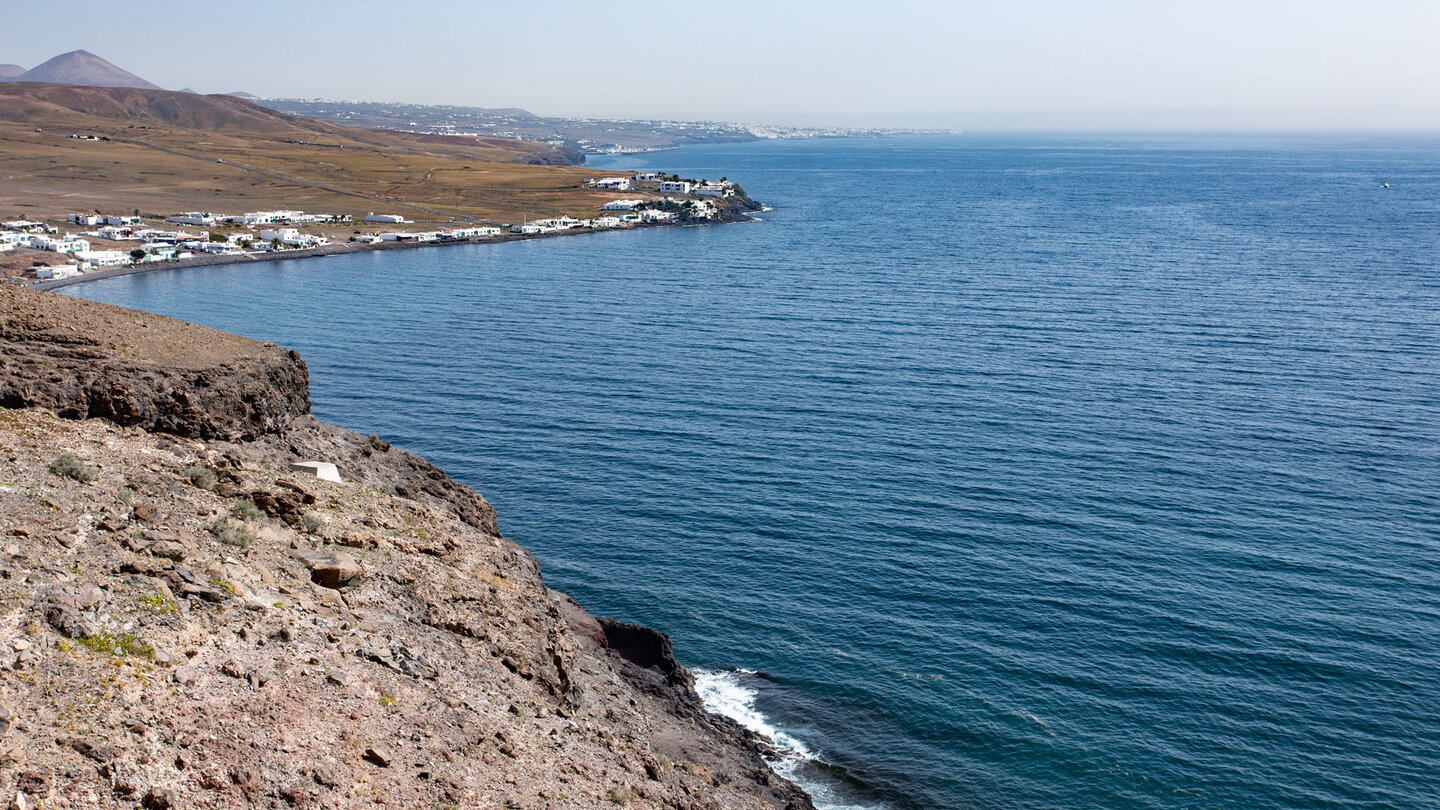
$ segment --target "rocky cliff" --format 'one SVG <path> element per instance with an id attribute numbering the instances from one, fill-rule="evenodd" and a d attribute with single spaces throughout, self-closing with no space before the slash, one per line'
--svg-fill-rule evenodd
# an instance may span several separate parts
<path id="1" fill-rule="evenodd" d="M 0 405 L 11 408 L 39 406 L 67 418 L 105 417 L 118 424 L 202 439 L 247 440 L 282 431 L 294 418 L 309 411 L 307 368 L 297 353 L 171 319 L 75 299 L 38 295 L 14 285 L 0 285 Z"/>
<path id="2" fill-rule="evenodd" d="M 494 513 L 484 499 L 427 462 L 379 441 L 310 418 L 303 360 L 285 350 L 149 315 L 23 290 L 6 289 L 0 300 L 0 468 L 0 789 L 11 806 L 165 808 L 301 807 L 508 808 L 814 808 L 807 797 L 767 769 L 764 741 L 704 711 L 663 633 L 590 615 L 567 597 L 546 588 L 533 557 L 500 534 Z M 303 459 L 334 462 L 344 483 L 322 480 L 290 465 Z"/>

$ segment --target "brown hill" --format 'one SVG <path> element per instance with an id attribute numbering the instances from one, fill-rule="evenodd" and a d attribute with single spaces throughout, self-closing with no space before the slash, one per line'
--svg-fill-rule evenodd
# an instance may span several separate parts
<path id="1" fill-rule="evenodd" d="M 200 95 L 160 90 L 11 82 L 0 82 L 0 206 L 10 216 L 63 217 L 77 208 L 150 212 L 259 210 L 281 208 L 349 214 L 360 220 L 367 212 L 389 210 L 394 202 L 420 221 L 439 222 L 473 218 L 502 223 L 566 214 L 589 217 L 615 195 L 583 187 L 590 172 L 572 165 L 584 159 L 579 153 L 539 143 L 508 139 L 429 135 L 343 126 L 273 110 L 231 95 Z M 102 141 L 66 138 L 71 134 L 98 136 Z"/>
<path id="2" fill-rule="evenodd" d="M 111 87 L 131 87 L 155 89 L 159 87 L 127 71 L 88 51 L 76 50 L 53 58 L 11 80 L 23 82 L 44 82 Z"/>
<path id="3" fill-rule="evenodd" d="M 124 124 L 126 128 L 163 126 L 214 134 L 320 143 L 328 147 L 369 146 L 405 152 L 437 152 L 467 159 L 564 165 L 573 162 L 570 154 L 545 144 L 505 139 L 446 137 L 346 127 L 273 110 L 232 95 L 202 95 L 153 89 L 62 84 L 0 83 L 0 120 L 31 126 L 64 128 L 118 135 L 117 125 Z"/>

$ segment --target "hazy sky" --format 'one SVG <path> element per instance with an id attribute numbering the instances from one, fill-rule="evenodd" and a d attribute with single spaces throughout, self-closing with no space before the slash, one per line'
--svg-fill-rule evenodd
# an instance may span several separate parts
<path id="1" fill-rule="evenodd" d="M 708 119 L 756 122 L 995 128 L 1440 128 L 1440 0 L 1127 2 L 1123 0 L 970 2 L 770 0 L 715 2 L 458 2 L 454 0 L 367 0 L 222 3 L 4 0 L 9 32 L 0 59 L 30 67 L 60 52 L 85 48 L 166 88 L 215 92 L 243 90 L 262 95 L 520 107 L 550 115 Z"/>

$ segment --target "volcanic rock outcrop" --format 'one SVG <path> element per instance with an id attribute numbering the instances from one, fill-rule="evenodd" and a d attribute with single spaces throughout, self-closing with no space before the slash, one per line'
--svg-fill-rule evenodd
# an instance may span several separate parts
<path id="1" fill-rule="evenodd" d="M 12 285 L 0 285 L 0 406 L 15 408 L 38 406 L 67 418 L 104 417 L 118 424 L 194 438 L 246 440 L 283 430 L 294 418 L 309 411 L 307 366 L 297 353 L 180 321 L 82 300 L 40 295 Z"/>

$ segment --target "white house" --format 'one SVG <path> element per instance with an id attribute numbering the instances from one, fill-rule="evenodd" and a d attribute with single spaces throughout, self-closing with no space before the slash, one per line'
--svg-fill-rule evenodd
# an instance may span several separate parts
<path id="1" fill-rule="evenodd" d="M 659 183 L 659 191 L 662 193 L 689 194 L 692 188 L 692 184 L 686 181 L 664 181 Z"/>
<path id="2" fill-rule="evenodd" d="M 328 239 L 322 236 L 310 234 L 304 234 L 293 228 L 281 228 L 277 229 L 260 229 L 260 240 L 267 242 L 279 241 L 283 244 L 291 246 L 303 246 L 322 245 L 328 243 Z"/>
<path id="3" fill-rule="evenodd" d="M 178 258 L 180 254 L 179 248 L 172 244 L 157 242 L 155 243 L 148 243 L 141 245 L 140 249 L 144 250 L 147 255 L 143 261 L 158 261 Z"/>
<path id="4" fill-rule="evenodd" d="M 124 265 L 130 262 L 130 258 L 127 252 L 115 250 L 87 250 L 74 253 L 76 259 L 86 262 L 95 267 L 108 267 Z"/>
<path id="5" fill-rule="evenodd" d="M 620 218 L 613 216 L 603 216 L 592 220 L 593 227 L 601 229 L 620 227 L 623 224 Z"/>
<path id="6" fill-rule="evenodd" d="M 666 180 L 666 175 L 659 173 L 643 173 L 636 175 L 635 180 L 638 182 L 660 182 Z"/>
<path id="7" fill-rule="evenodd" d="M 608 190 L 627 191 L 634 190 L 636 186 L 634 178 L 626 177 L 608 177 L 593 182 L 596 189 Z"/>
<path id="8" fill-rule="evenodd" d="M 676 219 L 676 214 L 669 212 L 652 209 L 645 209 L 639 212 L 640 221 L 650 223 L 662 222 Z"/>
<path id="9" fill-rule="evenodd" d="M 91 247 L 89 241 L 66 233 L 63 237 L 58 237 L 40 234 L 34 234 L 29 237 L 29 247 L 34 249 L 51 251 L 61 253 L 74 253 L 78 251 L 88 251 Z"/>
<path id="10" fill-rule="evenodd" d="M 185 247 L 197 252 L 213 254 L 235 254 L 241 252 L 234 243 L 228 242 L 201 242 L 187 243 Z"/>
<path id="11" fill-rule="evenodd" d="M 369 222 L 401 224 L 411 221 L 404 219 L 403 215 L 391 214 L 376 214 L 372 212 L 366 214 L 365 221 Z"/>
<path id="12" fill-rule="evenodd" d="M 110 216 L 104 216 L 104 224 L 112 226 L 126 226 L 139 225 L 143 223 L 142 217 L 132 215 Z"/>
<path id="13" fill-rule="evenodd" d="M 303 212 L 282 210 L 276 211 L 248 212 L 240 215 L 223 215 L 216 218 L 221 221 L 236 224 L 255 225 L 287 224 L 293 221 L 295 217 L 302 217 L 306 216 Z"/>
<path id="14" fill-rule="evenodd" d="M 216 224 L 216 215 L 206 212 L 188 212 L 165 218 L 167 222 L 179 224 L 212 226 Z"/>
<path id="15" fill-rule="evenodd" d="M 81 274 L 81 269 L 78 264 L 66 264 L 68 265 L 49 266 L 36 268 L 36 279 L 62 279 L 77 276 Z"/>
<path id="16" fill-rule="evenodd" d="M 157 229 L 143 229 L 135 232 L 134 236 L 147 242 L 155 242 L 159 241 L 170 242 L 178 242 L 208 238 L 208 232 L 192 233 L 181 231 L 168 231 Z"/>
<path id="17" fill-rule="evenodd" d="M 636 206 L 642 204 L 645 200 L 635 199 L 618 199 L 606 203 L 602 206 L 603 210 L 612 211 L 626 211 L 631 210 Z"/>
<path id="18" fill-rule="evenodd" d="M 699 195 L 723 198 L 732 196 L 734 192 L 732 183 L 728 182 L 707 182 L 695 186 L 690 192 Z"/>
<path id="19" fill-rule="evenodd" d="M 69 214 L 68 220 L 73 223 L 84 226 L 90 226 L 103 224 L 104 220 L 103 216 L 99 215 L 78 213 Z"/>
<path id="20" fill-rule="evenodd" d="M 441 233 L 442 238 L 448 237 L 452 239 L 489 237 L 498 236 L 502 231 L 496 227 L 478 227 L 452 228 L 447 232 Z"/>
<path id="21" fill-rule="evenodd" d="M 563 230 L 577 228 L 582 226 L 582 221 L 566 216 L 562 216 L 557 218 L 535 220 L 533 224 L 552 230 Z"/>
<path id="22" fill-rule="evenodd" d="M 98 236 L 113 241 L 122 241 L 138 239 L 132 227 L 126 226 L 107 225 L 98 229 L 94 234 Z"/>
<path id="23" fill-rule="evenodd" d="M 388 232 L 380 234 L 380 238 L 384 241 L 407 242 L 405 241 L 426 242 L 438 241 L 440 237 L 440 232 Z"/>
<path id="24" fill-rule="evenodd" d="M 11 230 L 31 233 L 40 232 L 54 233 L 58 230 L 41 222 L 37 222 L 22 220 L 3 222 L 3 227 Z"/>

